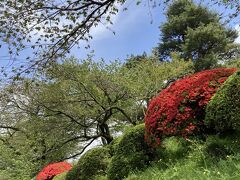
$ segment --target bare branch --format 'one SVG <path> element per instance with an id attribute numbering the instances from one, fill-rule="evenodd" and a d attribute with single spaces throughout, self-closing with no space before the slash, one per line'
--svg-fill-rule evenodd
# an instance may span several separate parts
<path id="1" fill-rule="evenodd" d="M 20 129 L 15 127 L 9 126 L 0 125 L 0 128 L 5 129 L 10 129 L 16 131 L 22 131 Z"/>
<path id="2" fill-rule="evenodd" d="M 69 159 L 76 158 L 76 157 L 81 155 L 87 148 L 88 147 L 97 139 L 95 138 L 96 139 L 92 139 L 80 152 L 68 157 L 67 157 L 62 160 L 68 160 Z"/>

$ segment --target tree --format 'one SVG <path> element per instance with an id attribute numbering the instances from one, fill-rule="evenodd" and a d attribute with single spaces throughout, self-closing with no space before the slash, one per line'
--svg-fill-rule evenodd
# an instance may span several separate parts
<path id="1" fill-rule="evenodd" d="M 215 1 L 218 3 L 224 5 L 226 9 L 231 9 L 232 11 L 232 12 L 229 17 L 230 18 L 229 20 L 239 17 L 240 12 L 239 11 L 240 6 L 240 2 L 236 0 L 217 0 L 219 1 Z"/>
<path id="2" fill-rule="evenodd" d="M 169 7 L 167 13 L 167 22 L 162 25 L 161 28 L 162 35 L 160 45 L 159 43 L 160 60 L 164 61 L 169 59 L 169 54 L 172 52 L 177 52 L 186 60 L 191 60 L 194 62 L 196 71 L 199 71 L 204 69 L 208 69 L 216 65 L 219 56 L 230 51 L 227 49 L 228 45 L 233 43 L 237 36 L 236 31 L 227 28 L 222 24 L 221 24 L 219 15 L 215 13 L 210 11 L 206 8 L 202 6 L 194 4 L 191 0 L 181 0 L 179 1 L 174 1 Z"/>
<path id="3" fill-rule="evenodd" d="M 143 120 L 145 114 L 146 106 L 151 98 L 155 95 L 162 89 L 166 87 L 165 80 L 183 76 L 192 72 L 192 67 L 191 63 L 180 60 L 175 56 L 173 62 L 165 62 L 153 61 L 144 56 L 145 60 L 141 60 L 130 68 L 118 62 L 114 62 L 108 65 L 103 62 L 96 63 L 89 59 L 82 61 L 78 61 L 75 59 L 69 59 L 60 63 L 52 63 L 51 67 L 41 72 L 39 77 L 21 79 L 1 89 L 0 93 L 1 97 L 0 120 L 0 148 L 4 150 L 0 150 L 0 176 L 12 178 L 30 179 L 43 167 L 51 162 L 59 162 L 68 159 L 74 158 L 80 155 L 98 138 L 102 139 L 103 144 L 107 144 L 111 142 L 113 138 L 113 134 L 122 130 L 125 125 L 134 124 Z"/>
<path id="4" fill-rule="evenodd" d="M 89 145 L 98 138 L 102 139 L 103 144 L 107 144 L 111 142 L 113 138 L 113 134 L 122 130 L 122 127 L 128 124 L 135 124 L 143 119 L 148 101 L 162 89 L 166 87 L 165 80 L 183 76 L 192 72 L 191 62 L 176 59 L 172 62 L 166 62 L 162 63 L 155 61 L 149 61 L 145 56 L 146 60 L 140 62 L 130 69 L 118 62 L 114 62 L 108 65 L 102 62 L 97 63 L 89 59 L 83 61 L 79 61 L 72 59 L 64 61 L 60 63 L 54 63 L 51 68 L 45 70 L 41 75 L 39 79 L 24 79 L 21 81 L 15 81 L 13 85 L 7 87 L 1 91 L 1 106 L 0 127 L 1 134 L 0 139 L 7 149 L 11 149 L 16 156 L 33 164 L 31 173 L 35 173 L 42 167 L 52 161 L 61 161 L 76 157 L 84 152 Z M 7 156 L 7 153 L 0 153 L 1 157 Z M 8 161 L 6 166 L 11 166 L 11 162 Z M 21 169 L 19 164 L 17 169 Z"/>
<path id="5" fill-rule="evenodd" d="M 124 84 L 122 73 L 120 71 L 120 64 L 116 63 L 109 65 L 105 65 L 102 63 L 97 63 L 87 60 L 79 64 L 73 60 L 69 60 L 60 64 L 56 63 L 52 65 L 52 68 L 44 71 L 45 79 L 43 75 L 32 83 L 32 79 L 15 82 L 15 84 L 4 89 L 1 93 L 1 111 L 0 131 L 1 131 L 0 139 L 4 145 L 4 149 L 13 149 L 14 155 L 30 162 L 37 164 L 29 174 L 35 173 L 42 167 L 52 161 L 59 161 L 75 157 L 83 153 L 86 148 L 97 138 L 102 138 L 103 143 L 110 143 L 113 138 L 112 135 L 114 127 L 119 126 L 125 123 L 135 124 L 135 121 L 125 111 L 129 106 L 132 100 L 127 88 Z M 11 162 L 4 162 L 6 166 L 4 170 L 11 166 Z M 0 155 L 2 157 L 8 156 L 4 150 Z M 15 168 L 20 169 L 20 167 L 24 162 Z"/>
<path id="6" fill-rule="evenodd" d="M 44 68 L 50 62 L 56 60 L 56 58 L 64 56 L 67 52 L 81 40 L 87 40 L 92 38 L 89 32 L 93 26 L 97 26 L 100 22 L 104 24 L 107 23 L 111 23 L 111 17 L 118 12 L 117 5 L 121 5 L 126 1 L 124 0 L 77 0 L 67 0 L 59 2 L 58 0 L 53 0 L 49 1 L 45 0 L 41 1 L 33 1 L 29 0 L 15 1 L 8 0 L 6 1 L 0 1 L 1 12 L 0 15 L 0 40 L 10 45 L 9 50 L 9 54 L 17 54 L 24 49 L 30 47 L 34 50 L 34 54 L 38 56 L 36 60 L 31 57 L 26 58 L 32 62 L 28 68 L 20 69 L 20 73 L 26 72 L 30 69 L 43 66 Z M 34 41 L 34 36 L 39 37 Z"/>
<path id="7" fill-rule="evenodd" d="M 0 149 L 1 147 L 0 156 L 0 177 L 12 179 L 30 179 L 44 166 L 52 162 L 56 162 L 60 161 L 76 151 L 80 146 L 76 147 L 76 143 L 68 142 L 71 138 L 71 134 L 69 134 L 69 123 L 64 118 L 59 122 L 58 116 L 50 117 L 45 116 L 40 106 L 33 106 L 37 103 L 32 103 L 34 94 L 39 92 L 39 88 L 32 83 L 30 88 L 26 86 L 32 81 L 26 80 L 22 81 L 9 86 L 2 90 L 1 89 L 0 128 Z"/>
<path id="8" fill-rule="evenodd" d="M 134 56 L 135 55 L 131 55 L 124 61 L 126 61 L 125 64 L 127 68 L 131 68 L 136 67 L 137 64 L 140 63 L 142 62 L 140 61 L 145 61 L 149 59 L 148 57 L 147 59 L 147 55 L 145 51 L 142 55 L 138 55 Z"/>
<path id="9" fill-rule="evenodd" d="M 45 68 L 51 62 L 66 55 L 72 47 L 76 46 L 81 41 L 86 41 L 92 38 L 90 34 L 91 29 L 98 25 L 99 23 L 108 25 L 111 21 L 112 17 L 118 13 L 120 9 L 126 10 L 123 6 L 126 0 L 65 0 L 60 2 L 57 0 L 53 0 L 49 1 L 45 0 L 42 1 L 38 0 L 33 1 L 29 0 L 14 1 L 10 0 L 0 0 L 0 39 L 1 41 L 0 48 L 5 42 L 8 46 L 8 51 L 13 60 L 22 50 L 29 48 L 33 49 L 33 56 L 26 58 L 27 62 L 26 66 L 22 65 L 13 70 L 18 76 L 23 73 L 27 73 L 31 72 L 36 68 Z M 164 1 L 158 0 L 145 0 L 149 6 L 163 5 L 172 1 L 170 0 Z M 227 9 L 229 4 L 225 1 L 212 0 L 212 2 L 218 2 L 225 5 Z M 234 6 L 236 10 L 236 16 L 238 13 L 237 9 L 240 5 L 236 2 Z M 136 2 L 136 4 L 145 1 L 141 0 Z"/>

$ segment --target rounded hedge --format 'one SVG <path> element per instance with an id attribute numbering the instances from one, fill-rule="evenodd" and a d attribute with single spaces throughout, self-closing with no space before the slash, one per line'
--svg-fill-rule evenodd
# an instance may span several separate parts
<path id="1" fill-rule="evenodd" d="M 132 128 L 127 130 L 127 131 L 121 138 L 116 146 L 114 155 L 110 163 L 108 171 L 108 179 L 115 180 L 120 180 L 128 176 L 128 175 L 131 171 L 138 170 L 142 169 L 153 157 L 153 152 L 152 148 L 150 148 L 144 140 L 144 131 L 145 127 L 143 123 Z"/>
<path id="2" fill-rule="evenodd" d="M 204 71 L 188 76 L 183 79 L 177 80 L 171 85 L 167 88 L 163 90 L 160 94 L 152 99 L 148 107 L 145 119 L 146 131 L 146 136 L 145 138 L 148 143 L 153 146 L 158 146 L 160 143 L 162 138 L 169 136 L 175 136 L 179 135 L 185 137 L 189 135 L 196 134 L 200 134 L 206 131 L 206 127 L 204 123 L 205 111 L 206 106 L 211 98 L 226 79 L 237 70 L 234 68 L 218 68 L 220 69 L 208 70 Z"/>
<path id="3" fill-rule="evenodd" d="M 66 180 L 89 180 L 94 179 L 94 177 L 98 175 L 98 176 L 105 175 L 106 173 L 107 168 L 110 161 L 111 155 L 110 157 L 109 149 L 105 147 L 98 147 L 100 148 L 95 148 L 90 150 L 83 155 L 79 160 L 77 165 L 70 171 L 68 173 L 66 177 Z"/>
<path id="4" fill-rule="evenodd" d="M 205 123 L 206 125 L 215 129 L 218 131 L 235 130 L 240 130 L 240 71 L 238 71 L 230 77 L 228 79 L 215 95 L 213 97 L 207 106 L 206 111 Z"/>
<path id="5" fill-rule="evenodd" d="M 68 180 L 78 180 L 79 178 L 78 177 L 80 176 L 79 171 L 80 171 L 80 167 L 77 166 L 79 165 L 74 165 L 71 170 L 67 172 L 65 179 Z"/>
<path id="6" fill-rule="evenodd" d="M 111 141 L 111 143 L 106 147 L 108 147 L 110 151 L 110 155 L 112 156 L 116 154 L 116 150 L 118 145 L 122 138 L 122 136 L 120 136 L 115 138 Z"/>

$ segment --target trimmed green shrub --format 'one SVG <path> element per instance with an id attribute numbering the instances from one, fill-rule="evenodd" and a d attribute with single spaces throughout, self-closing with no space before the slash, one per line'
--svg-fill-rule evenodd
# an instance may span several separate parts
<path id="1" fill-rule="evenodd" d="M 120 180 L 128 176 L 129 172 L 142 169 L 143 168 L 152 160 L 154 151 L 153 153 L 152 147 L 151 149 L 144 140 L 144 131 L 145 127 L 143 123 L 132 128 L 127 130 L 127 131 L 121 138 L 116 146 L 115 153 L 113 157 L 109 166 L 108 173 L 108 179 L 115 180 Z"/>
<path id="2" fill-rule="evenodd" d="M 62 173 L 54 177 L 53 180 L 65 180 L 66 178 L 66 176 L 67 172 L 63 172 L 65 173 Z"/>
<path id="3" fill-rule="evenodd" d="M 104 176 L 98 175 L 94 177 L 94 180 L 108 180 L 108 179 L 106 175 Z"/>
<path id="4" fill-rule="evenodd" d="M 116 138 L 112 141 L 111 142 L 107 147 L 109 148 L 111 156 L 113 156 L 116 152 L 117 147 L 122 138 L 122 136 L 120 136 Z"/>
<path id="5" fill-rule="evenodd" d="M 213 97 L 207 106 L 205 120 L 205 124 L 210 127 L 215 129 L 216 130 L 221 132 L 233 129 L 234 130 L 240 130 L 240 71 L 239 71 L 234 74 L 228 78 L 221 88 L 217 92 Z"/>
<path id="6" fill-rule="evenodd" d="M 66 177 L 66 180 L 88 180 L 95 179 L 95 176 L 99 176 L 104 175 L 106 174 L 106 170 L 108 166 L 111 156 L 110 157 L 109 149 L 105 147 L 101 147 L 99 148 L 95 148 L 90 150 L 80 158 L 77 165 L 73 167 L 74 168 L 70 171 L 69 172 Z"/>
<path id="7" fill-rule="evenodd" d="M 66 176 L 66 180 L 77 180 L 80 178 L 77 178 L 81 175 L 79 174 L 80 170 L 80 167 L 78 165 L 74 165 L 70 171 L 69 170 Z"/>

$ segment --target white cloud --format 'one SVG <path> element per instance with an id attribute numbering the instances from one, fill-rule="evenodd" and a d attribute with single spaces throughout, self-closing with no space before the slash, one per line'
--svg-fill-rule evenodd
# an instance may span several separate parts
<path id="1" fill-rule="evenodd" d="M 101 39 L 107 35 L 111 34 L 111 30 L 112 32 L 114 31 L 113 28 L 114 24 L 118 21 L 120 14 L 119 16 L 119 12 L 117 15 L 113 16 L 112 16 L 111 20 L 113 24 L 112 26 L 110 23 L 100 23 L 95 27 L 92 28 L 90 32 L 91 36 L 95 39 L 93 40 L 100 39 Z"/>
<path id="2" fill-rule="evenodd" d="M 142 21 L 142 17 L 147 14 L 145 14 L 145 8 L 141 6 L 137 6 L 133 4 L 129 3 L 125 3 L 124 5 L 119 4 L 115 5 L 119 12 L 114 16 L 112 16 L 111 20 L 113 24 L 101 24 L 101 23 L 97 26 L 93 28 L 90 32 L 90 33 L 93 37 L 93 40 L 101 40 L 105 38 L 113 37 L 113 33 L 111 32 L 116 32 L 116 34 L 120 33 L 120 31 L 122 32 L 131 27 L 135 25 L 133 24 L 139 21 Z M 126 6 L 128 9 L 129 10 L 123 11 L 123 10 Z"/>
<path id="3" fill-rule="evenodd" d="M 90 35 L 92 36 L 94 40 L 98 40 L 113 34 L 111 31 L 114 31 L 113 28 L 118 20 L 121 13 L 117 13 L 114 17 L 114 14 L 111 19 L 111 20 L 113 24 L 108 23 L 103 21 L 99 23 L 96 27 L 92 27 L 90 31 Z M 37 30 L 34 28 L 31 27 L 36 24 L 37 22 L 37 21 L 35 22 L 30 22 L 32 23 L 27 25 L 27 26 L 30 30 L 30 28 L 33 30 L 29 33 L 32 37 L 32 41 L 36 41 L 40 36 L 45 34 L 44 30 L 42 27 L 47 25 L 38 25 L 42 28 L 39 30 Z M 67 25 L 72 23 L 72 22 L 62 17 L 58 27 L 61 29 L 64 25 Z M 118 4 L 116 4 L 115 7 L 121 11 L 122 9 L 122 5 Z M 109 14 L 106 14 L 105 17 Z"/>
<path id="4" fill-rule="evenodd" d="M 236 43 L 240 44 L 240 25 L 239 24 L 235 26 L 235 28 L 238 33 L 238 37 L 235 41 L 235 43 Z"/>
<path id="5" fill-rule="evenodd" d="M 92 28 L 90 31 L 90 33 L 93 38 L 93 40 L 99 40 L 109 36 L 109 35 L 113 35 L 114 30 L 116 25 L 120 18 L 121 14 L 120 12 L 115 15 L 111 15 L 111 20 L 112 24 L 109 24 L 111 23 L 104 21 L 106 22 L 100 22 L 97 26 Z M 123 8 L 121 4 L 116 4 L 115 7 L 120 11 L 122 11 Z M 105 17 L 109 15 L 110 14 L 107 14 L 103 16 L 105 16 Z M 112 34 L 111 32 L 112 30 Z"/>
<path id="6" fill-rule="evenodd" d="M 129 4 L 125 3 L 124 5 L 118 4 L 114 5 L 119 11 L 116 15 L 112 15 L 111 17 L 111 21 L 113 24 L 108 23 L 110 22 L 103 21 L 99 23 L 96 27 L 92 27 L 90 31 L 90 34 L 93 38 L 90 42 L 102 40 L 106 38 L 110 38 L 114 37 L 114 33 L 118 34 L 123 31 L 133 26 L 134 22 L 136 23 L 136 21 L 141 21 L 142 17 L 146 12 L 144 8 L 142 7 L 137 7 L 130 3 Z M 32 40 L 33 42 L 37 40 L 40 36 L 45 34 L 43 29 L 39 29 L 41 30 L 39 31 L 35 29 L 34 28 L 30 34 L 32 36 Z M 69 24 L 69 21 L 63 18 L 61 18 L 61 23 L 60 21 L 59 27 L 61 27 L 64 25 Z M 128 9 L 127 11 L 123 11 L 123 10 L 126 6 Z M 84 45 L 89 43 L 83 42 L 80 44 Z M 34 22 L 32 22 L 32 24 L 27 26 L 30 28 Z M 105 17 L 107 16 L 106 14 Z"/>

